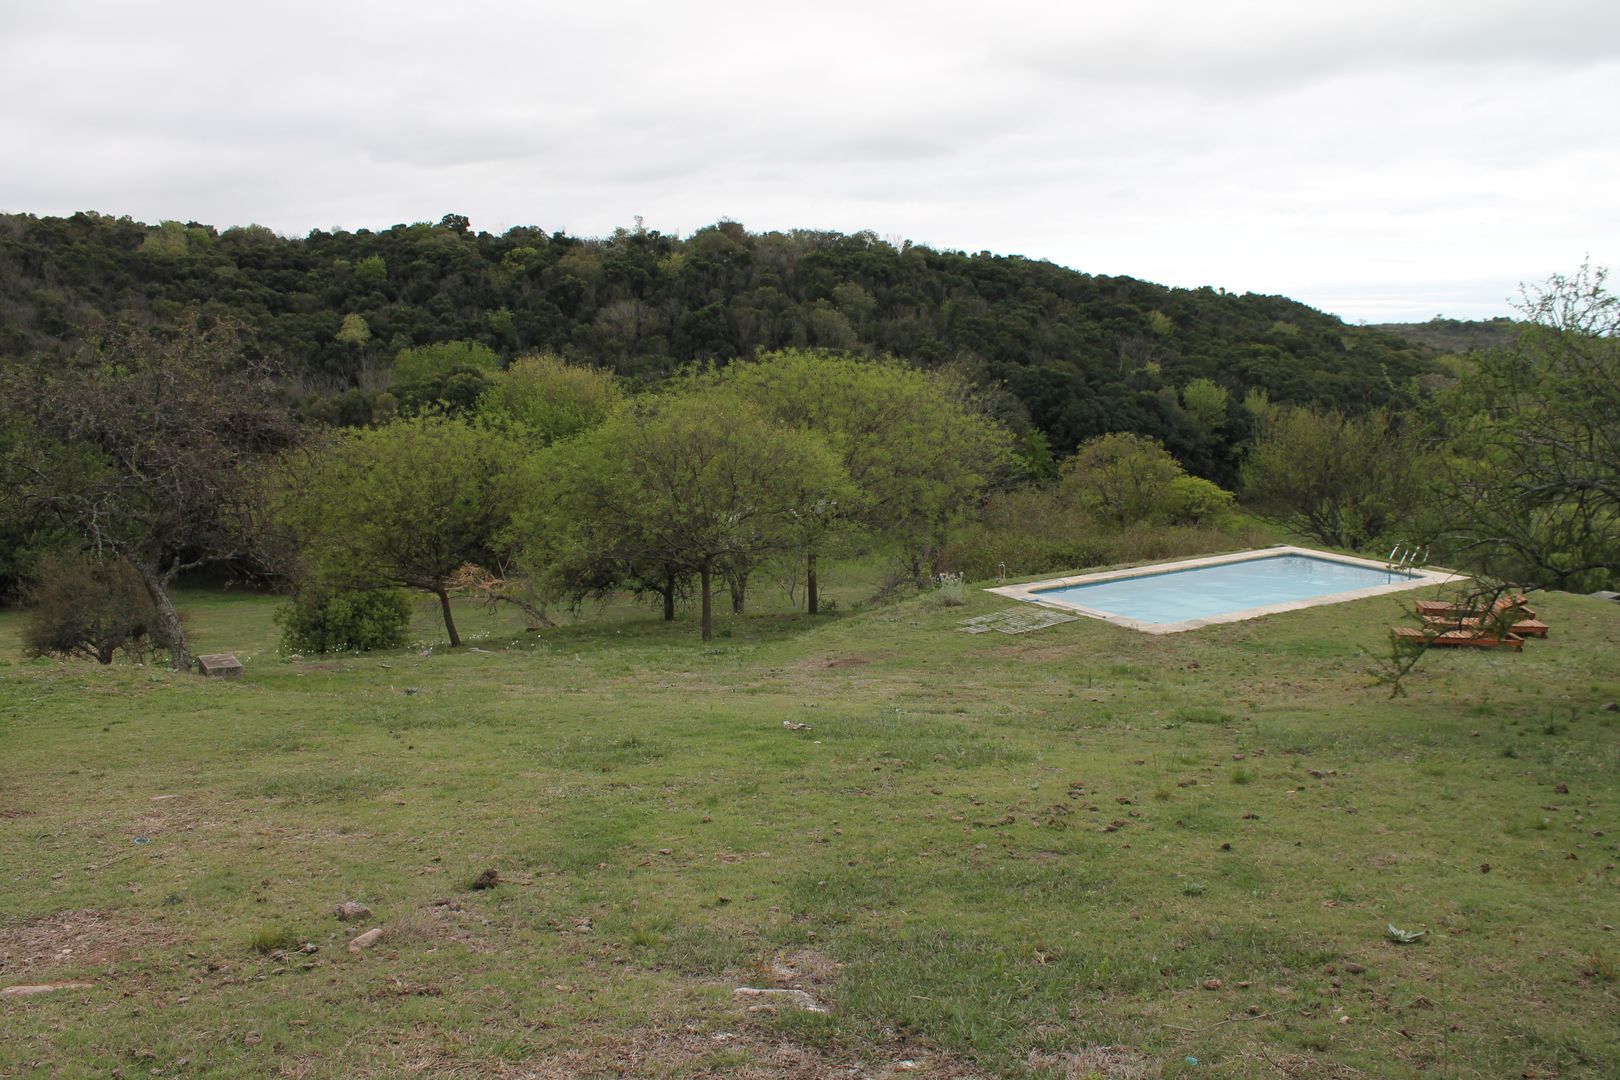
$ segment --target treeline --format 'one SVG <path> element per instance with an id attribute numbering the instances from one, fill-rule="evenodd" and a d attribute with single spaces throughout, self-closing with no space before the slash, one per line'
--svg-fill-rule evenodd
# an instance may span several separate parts
<path id="1" fill-rule="evenodd" d="M 1282 297 L 1168 288 L 1123 277 L 1093 276 L 1025 257 L 940 251 L 863 234 L 810 231 L 753 233 L 724 221 L 684 238 L 638 228 L 595 240 L 520 226 L 498 235 L 474 230 L 461 216 L 378 231 L 320 231 L 289 239 L 257 226 L 226 228 L 81 213 L 68 218 L 0 215 L 0 356 L 69 355 L 78 340 L 122 323 L 165 325 L 196 311 L 246 326 L 249 350 L 276 363 L 310 399 L 348 398 L 328 419 L 365 424 L 401 350 L 451 342 L 475 343 L 503 361 L 537 351 L 608 368 L 638 383 L 656 382 L 694 363 L 724 364 L 782 348 L 823 348 L 861 355 L 891 355 L 927 369 L 951 368 L 973 384 L 999 393 L 998 410 L 1013 429 L 1040 431 L 1059 457 L 1098 434 L 1122 431 L 1158 438 L 1194 473 L 1231 485 L 1250 430 L 1239 402 L 1256 389 L 1276 403 L 1310 405 L 1351 413 L 1410 405 L 1442 377 L 1433 350 L 1373 328 L 1354 327 Z M 1228 391 L 1231 415 L 1213 419 L 1186 408 L 1185 388 L 1201 379 Z"/>
<path id="2" fill-rule="evenodd" d="M 1392 323 L 1376 324 L 1369 328 L 1393 335 L 1398 338 L 1451 354 L 1463 354 L 1504 348 L 1513 344 L 1515 337 L 1522 327 L 1520 323 L 1508 317 L 1498 317 L 1487 320 L 1458 320 L 1438 316 L 1424 323 Z"/>
<path id="3" fill-rule="evenodd" d="M 451 645 L 459 643 L 451 599 L 471 594 L 521 607 L 541 626 L 548 606 L 625 593 L 658 600 L 670 620 L 685 600 L 701 608 L 701 637 L 710 638 L 717 593 L 743 614 L 750 581 L 767 572 L 816 614 L 822 574 L 849 555 L 886 557 L 895 587 L 1040 572 L 1230 547 L 1234 492 L 1190 472 L 1160 440 L 1125 431 L 1093 436 L 1060 461 L 997 414 L 999 397 L 961 372 L 831 350 L 779 350 L 732 363 L 693 365 L 653 385 L 637 386 L 605 369 L 535 352 L 503 365 L 489 346 L 467 340 L 399 350 L 387 415 L 345 426 L 300 422 L 273 367 L 229 321 L 196 315 L 156 330 L 124 326 L 62 358 L 39 354 L 0 368 L 0 580 L 28 582 L 31 651 L 109 660 L 116 651 L 166 650 L 181 669 L 190 649 L 171 591 L 182 573 L 212 563 L 245 563 L 279 578 L 295 594 L 284 620 L 291 649 L 374 648 L 398 642 L 406 629 L 408 588 L 436 596 Z M 1594 589 L 1620 584 L 1620 355 L 1620 300 L 1607 292 L 1604 270 L 1586 267 L 1534 294 L 1514 347 L 1455 361 L 1462 376 L 1410 410 L 1345 410 L 1274 402 L 1255 388 L 1238 401 L 1214 379 L 1192 379 L 1177 406 L 1211 431 L 1238 412 L 1255 434 L 1238 475 L 1247 508 L 1325 544 L 1363 551 L 1392 541 L 1433 547 L 1438 560 L 1514 589 Z"/>

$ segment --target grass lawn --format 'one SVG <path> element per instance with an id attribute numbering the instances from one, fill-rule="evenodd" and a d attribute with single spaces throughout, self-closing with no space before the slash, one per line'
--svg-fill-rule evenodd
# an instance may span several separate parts
<path id="1" fill-rule="evenodd" d="M 815 619 L 779 610 L 720 619 L 718 640 L 702 646 L 690 615 L 672 626 L 627 605 L 537 635 L 468 608 L 462 618 L 473 647 L 295 660 L 274 653 L 273 599 L 224 593 L 184 595 L 196 649 L 242 655 L 247 678 L 233 684 L 129 666 L 22 661 L 15 613 L 0 614 L 0 985 L 76 981 L 86 986 L 0 1002 L 0 1076 L 510 1076 L 1564 1077 L 1620 1075 L 1620 711 L 1620 607 L 1556 593 L 1534 600 L 1554 635 L 1515 654 L 1434 654 L 1394 701 L 1366 674 L 1402 601 L 1369 600 L 1158 638 L 1084 619 L 1019 637 L 957 633 L 958 620 L 1009 605 L 975 590 L 958 609 L 917 601 L 852 612 L 852 585 L 839 613 Z M 828 1011 L 808 1012 L 733 995 L 739 987 L 803 987 Z M 332 906 L 351 899 L 371 906 L 370 924 L 339 923 Z M 351 954 L 346 943 L 368 925 L 385 931 L 376 946 Z M 1413 945 L 1390 942 L 1386 925 L 1427 933 Z M 425 605 L 417 628 L 428 643 L 441 634 Z M 495 888 L 470 888 L 486 868 L 499 872 Z"/>

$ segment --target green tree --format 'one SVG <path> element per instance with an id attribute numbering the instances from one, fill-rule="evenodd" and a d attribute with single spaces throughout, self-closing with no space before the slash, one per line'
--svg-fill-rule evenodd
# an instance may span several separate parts
<path id="1" fill-rule="evenodd" d="M 364 318 L 356 313 L 349 313 L 344 316 L 335 338 L 339 342 L 356 346 L 363 346 L 371 340 L 371 334 L 369 326 Z"/>
<path id="2" fill-rule="evenodd" d="M 796 515 L 819 500 L 836 499 L 848 482 L 836 455 L 816 434 L 787 427 L 738 397 L 711 386 L 647 399 L 578 438 L 559 445 L 546 461 L 553 474 L 550 512 L 528 517 L 526 531 L 554 549 L 568 547 L 570 531 L 584 539 L 613 536 L 610 550 L 620 559 L 698 575 L 702 640 L 711 640 L 713 576 L 731 560 L 759 558 L 793 543 Z"/>
<path id="3" fill-rule="evenodd" d="M 1425 460 L 1411 427 L 1381 409 L 1354 418 L 1335 411 L 1300 407 L 1276 407 L 1262 404 L 1256 440 L 1243 467 L 1243 490 L 1247 503 L 1266 516 L 1329 545 L 1356 550 L 1381 539 L 1408 540 L 1424 501 Z"/>
<path id="4" fill-rule="evenodd" d="M 602 422 L 624 403 L 624 394 L 613 374 L 602 369 L 567 363 L 550 354 L 536 354 L 514 360 L 510 367 L 496 379 L 479 404 L 479 412 L 513 422 L 546 444 L 578 434 Z"/>
<path id="5" fill-rule="evenodd" d="M 1444 453 L 1435 488 L 1439 517 L 1434 540 L 1456 563 L 1517 587 L 1596 588 L 1620 584 L 1620 299 L 1608 291 L 1606 270 L 1585 265 L 1572 277 L 1554 276 L 1545 285 L 1527 289 L 1520 308 L 1525 320 L 1513 345 L 1477 355 L 1468 374 L 1438 401 L 1437 415 Z"/>
<path id="6" fill-rule="evenodd" d="M 234 327 L 192 319 L 169 331 L 121 330 L 104 341 L 88 343 L 74 362 L 18 364 L 0 369 L 0 419 L 12 434 L 0 470 L 13 498 L 30 512 L 52 517 L 94 553 L 124 560 L 137 574 L 155 609 L 152 637 L 165 643 L 176 671 L 190 667 L 189 641 L 169 591 L 180 572 L 242 553 L 254 524 L 247 478 L 253 468 L 294 441 L 296 433 L 267 367 L 242 350 Z"/>
<path id="7" fill-rule="evenodd" d="M 1060 493 L 1067 503 L 1116 525 L 1164 518 L 1170 509 L 1172 484 L 1183 474 L 1180 466 L 1159 441 L 1124 432 L 1098 436 L 1081 445 L 1074 456 L 1062 464 Z"/>
<path id="8" fill-rule="evenodd" d="M 489 347 L 473 341 L 453 341 L 400 350 L 396 355 L 394 363 L 394 382 L 401 387 L 443 378 L 461 369 L 467 369 L 491 377 L 500 371 L 499 357 Z"/>
<path id="9" fill-rule="evenodd" d="M 1010 473 L 1013 463 L 1011 432 L 982 411 L 969 387 L 951 375 L 914 368 L 892 359 L 872 360 L 825 352 L 790 350 L 764 355 L 755 362 L 729 365 L 723 381 L 784 424 L 821 433 L 839 456 L 854 486 L 853 500 L 828 510 L 827 527 L 805 533 L 809 609 L 816 611 L 816 562 L 837 521 L 854 522 L 900 558 L 915 580 L 924 580 L 933 572 L 951 529 L 976 510 L 991 485 Z"/>
<path id="10" fill-rule="evenodd" d="M 279 521 L 289 530 L 299 562 L 296 573 L 303 588 L 331 591 L 347 587 L 401 586 L 429 592 L 438 599 L 451 647 L 460 646 L 449 595 L 458 570 L 469 564 L 488 566 L 499 562 L 498 536 L 506 528 L 517 492 L 513 479 L 524 455 L 518 442 L 502 430 L 452 417 L 421 416 L 397 420 L 381 428 L 342 431 L 320 447 L 284 458 L 269 485 Z"/>

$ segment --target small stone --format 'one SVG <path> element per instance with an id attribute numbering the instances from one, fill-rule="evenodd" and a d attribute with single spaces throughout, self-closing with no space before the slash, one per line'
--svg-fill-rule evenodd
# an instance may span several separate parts
<path id="1" fill-rule="evenodd" d="M 1352 1021 L 1348 1015 L 1342 1015 L 1338 1018 L 1337 1023 L 1343 1025 L 1349 1025 Z"/>
<path id="2" fill-rule="evenodd" d="M 1219 978 L 1209 978 L 1203 982 L 1203 988 L 1210 991 L 1217 991 L 1221 989 L 1223 984 Z"/>
<path id="3" fill-rule="evenodd" d="M 1349 974 L 1361 974 L 1365 973 L 1367 969 L 1364 965 L 1354 962 L 1345 962 L 1342 969 Z"/>
<path id="4" fill-rule="evenodd" d="M 357 901 L 346 901 L 336 905 L 334 910 L 336 917 L 341 921 L 362 921 L 369 920 L 373 914 L 372 910 L 365 904 Z"/>
<path id="5" fill-rule="evenodd" d="M 363 950 L 372 947 L 382 939 L 383 930 L 380 926 L 366 931 L 351 940 L 348 946 L 348 951 L 352 953 L 358 953 Z"/>
<path id="6" fill-rule="evenodd" d="M 669 856 L 673 854 L 673 850 L 669 848 L 662 848 L 658 850 L 658 854 L 664 856 Z"/>

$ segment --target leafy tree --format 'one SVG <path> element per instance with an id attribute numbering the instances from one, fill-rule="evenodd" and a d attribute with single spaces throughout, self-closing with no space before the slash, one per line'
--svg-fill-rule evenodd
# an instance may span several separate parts
<path id="1" fill-rule="evenodd" d="M 518 443 L 504 431 L 453 417 L 423 416 L 397 420 L 384 427 L 343 432 L 310 452 L 298 452 L 284 459 L 271 482 L 272 500 L 300 555 L 299 578 L 318 592 L 346 587 L 391 585 L 427 591 L 438 598 L 451 647 L 461 644 L 450 604 L 451 583 L 464 564 L 489 565 L 498 562 L 497 536 L 507 525 L 516 494 L 512 478 L 523 456 Z"/>
<path id="2" fill-rule="evenodd" d="M 357 346 L 363 346 L 371 340 L 371 334 L 370 329 L 364 317 L 354 313 L 350 313 L 344 316 L 340 327 L 336 335 L 336 341 Z"/>
<path id="3" fill-rule="evenodd" d="M 1227 510 L 1234 504 L 1234 495 L 1209 480 L 1188 475 L 1179 475 L 1170 482 L 1167 493 L 1166 512 L 1170 522 L 1177 524 L 1203 524 Z"/>
<path id="4" fill-rule="evenodd" d="M 811 612 L 816 611 L 816 562 L 839 522 L 853 522 L 897 554 L 917 581 L 930 576 L 951 529 L 975 510 L 991 485 L 1012 470 L 1011 433 L 979 409 L 969 388 L 951 375 L 919 370 L 890 359 L 869 360 L 833 353 L 792 350 L 762 356 L 757 362 L 731 365 L 724 373 L 725 383 L 782 423 L 822 434 L 839 456 L 854 486 L 853 500 L 827 507 L 801 534 L 809 569 L 807 592 Z"/>
<path id="5" fill-rule="evenodd" d="M 534 434 L 543 444 L 570 437 L 600 423 L 624 403 L 624 394 L 613 374 L 598 368 L 567 363 L 552 355 L 537 354 L 515 360 L 503 375 L 493 383 L 478 405 L 482 414 L 503 418 Z"/>
<path id="6" fill-rule="evenodd" d="M 1425 461 L 1410 425 L 1404 425 L 1382 409 L 1354 418 L 1331 410 L 1261 404 L 1257 438 L 1242 471 L 1246 501 L 1264 515 L 1331 546 L 1357 549 L 1413 526 L 1424 500 Z"/>
<path id="7" fill-rule="evenodd" d="M 1111 433 L 1086 441 L 1062 467 L 1060 491 L 1067 502 L 1115 524 L 1125 524 L 1165 517 L 1170 509 L 1172 485 L 1183 474 L 1180 466 L 1159 441 L 1128 433 Z"/>
<path id="8" fill-rule="evenodd" d="M 443 378 L 458 370 L 467 369 L 490 377 L 500 371 L 500 359 L 488 346 L 472 341 L 453 341 L 400 350 L 396 355 L 394 365 L 394 378 L 397 385 L 404 386 Z"/>
<path id="9" fill-rule="evenodd" d="M 54 518 L 98 555 L 124 560 L 138 576 L 154 608 L 153 637 L 165 643 L 176 671 L 190 666 L 189 644 L 169 590 L 180 572 L 239 554 L 254 511 L 245 482 L 249 470 L 292 442 L 296 434 L 265 365 L 243 353 L 232 327 L 194 319 L 170 331 L 121 330 L 104 342 L 90 343 L 72 364 L 18 364 L 0 372 L 0 412 L 15 436 L 0 469 L 21 505 Z"/>
<path id="10" fill-rule="evenodd" d="M 1521 310 L 1525 320 L 1513 345 L 1478 355 L 1471 372 L 1438 402 L 1437 413 L 1445 449 L 1436 487 L 1440 517 L 1435 538 L 1456 560 L 1484 575 L 1522 587 L 1596 588 L 1620 584 L 1620 299 L 1608 291 L 1606 270 L 1585 265 L 1572 277 L 1555 276 L 1542 286 L 1526 290 Z"/>
<path id="11" fill-rule="evenodd" d="M 617 538 L 609 549 L 620 559 L 666 569 L 672 576 L 684 570 L 698 575 L 702 640 L 711 640 L 713 575 L 731 560 L 756 559 L 791 544 L 796 515 L 817 501 L 838 497 L 848 482 L 836 455 L 816 434 L 786 427 L 735 395 L 710 387 L 647 399 L 573 441 L 559 445 L 546 463 L 554 471 L 552 513 L 529 521 L 529 533 L 556 547 L 560 542 L 543 534 L 582 525 L 585 540 L 607 534 Z"/>

